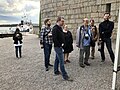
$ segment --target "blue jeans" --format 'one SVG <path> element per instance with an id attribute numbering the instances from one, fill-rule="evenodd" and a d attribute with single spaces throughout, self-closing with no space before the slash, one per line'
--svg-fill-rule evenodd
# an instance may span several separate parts
<path id="1" fill-rule="evenodd" d="M 115 57 L 113 52 L 112 47 L 111 39 L 109 38 L 104 38 L 102 43 L 101 44 L 101 54 L 102 60 L 106 60 L 105 59 L 104 47 L 104 43 L 106 43 L 106 46 L 110 55 L 110 57 L 113 63 L 114 63 L 114 59 Z"/>
<path id="2" fill-rule="evenodd" d="M 54 66 L 54 73 L 59 72 L 59 68 L 58 70 L 59 66 L 60 63 L 60 69 L 64 80 L 67 76 L 68 77 L 67 73 L 64 66 L 64 59 L 63 54 L 62 47 L 55 47 L 54 50 L 55 48 L 56 56 Z"/>
<path id="3" fill-rule="evenodd" d="M 48 68 L 48 66 L 50 63 L 50 56 L 52 48 L 52 44 L 50 44 L 44 43 L 44 57 L 45 61 L 44 59 L 45 63 L 45 67 Z"/>

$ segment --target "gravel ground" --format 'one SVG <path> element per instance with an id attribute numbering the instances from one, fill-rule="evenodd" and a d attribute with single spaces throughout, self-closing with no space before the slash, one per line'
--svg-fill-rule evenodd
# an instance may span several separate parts
<path id="1" fill-rule="evenodd" d="M 63 80 L 61 75 L 57 76 L 54 76 L 53 72 L 53 68 L 52 66 L 48 72 L 45 71 L 44 65 L 43 54 L 43 50 L 41 50 L 39 44 L 39 40 L 37 36 L 35 35 L 25 35 L 27 36 L 24 36 L 22 51 L 23 49 L 23 57 L 20 59 L 15 58 L 15 56 L 13 42 L 12 38 L 6 38 L 0 39 L 0 90 L 111 90 L 112 78 L 112 74 L 113 66 L 108 54 L 107 50 L 105 50 L 106 52 L 106 61 L 103 63 L 101 62 L 100 55 L 98 51 L 96 51 L 95 59 L 94 60 L 90 59 L 89 61 L 91 64 L 91 66 L 87 66 L 83 69 L 84 68 L 79 67 L 78 60 L 79 50 L 74 45 L 74 50 L 70 55 L 70 59 L 71 63 L 66 64 L 65 67 L 69 75 L 74 81 L 72 82 L 65 81 Z M 51 63 L 54 64 L 54 55 L 55 57 L 54 48 L 52 51 L 51 59 Z M 117 80 L 118 84 L 119 87 L 120 85 L 120 80 Z M 118 77 L 120 77 L 120 73 L 118 73 Z"/>

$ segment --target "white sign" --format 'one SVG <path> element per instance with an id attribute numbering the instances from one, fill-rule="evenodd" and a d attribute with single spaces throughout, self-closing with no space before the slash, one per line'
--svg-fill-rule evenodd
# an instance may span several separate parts
<path id="1" fill-rule="evenodd" d="M 118 69 L 118 65 L 120 65 L 120 10 L 119 8 L 119 13 L 118 26 L 117 35 L 116 44 L 115 57 L 114 66 L 113 73 L 113 77 L 112 86 L 112 90 L 116 90 L 116 82 Z"/>
<path id="2" fill-rule="evenodd" d="M 118 59 L 118 67 L 120 67 L 120 42 L 119 44 L 119 48 Z"/>

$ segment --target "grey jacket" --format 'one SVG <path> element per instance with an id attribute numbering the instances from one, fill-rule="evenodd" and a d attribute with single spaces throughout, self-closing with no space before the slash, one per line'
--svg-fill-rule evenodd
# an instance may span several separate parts
<path id="1" fill-rule="evenodd" d="M 83 25 L 77 29 L 76 38 L 76 46 L 81 49 L 84 49 L 83 45 L 84 35 L 84 30 L 83 32 L 84 27 L 83 29 L 84 26 Z M 91 36 L 91 29 L 89 29 L 89 33 Z M 90 26 L 87 27 L 90 28 Z"/>

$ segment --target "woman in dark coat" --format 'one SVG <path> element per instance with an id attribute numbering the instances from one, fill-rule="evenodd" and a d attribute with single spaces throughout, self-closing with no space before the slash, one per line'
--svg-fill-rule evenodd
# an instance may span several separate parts
<path id="1" fill-rule="evenodd" d="M 23 37 L 22 39 L 22 34 L 20 32 L 19 28 L 16 28 L 16 30 L 13 36 L 14 43 L 16 55 L 17 58 L 21 57 L 20 58 L 22 57 L 21 53 L 22 41 Z M 19 52 L 20 53 L 18 53 L 18 52 Z M 19 54 L 19 57 L 18 55 Z"/>
<path id="2" fill-rule="evenodd" d="M 68 30 L 67 25 L 64 25 L 64 29 L 63 30 L 65 39 L 65 43 L 63 47 L 64 51 L 64 61 L 65 59 L 64 63 L 66 64 L 66 62 L 70 63 L 70 60 L 68 59 L 69 57 L 69 52 L 70 54 L 73 50 L 73 40 L 71 32 Z"/>

